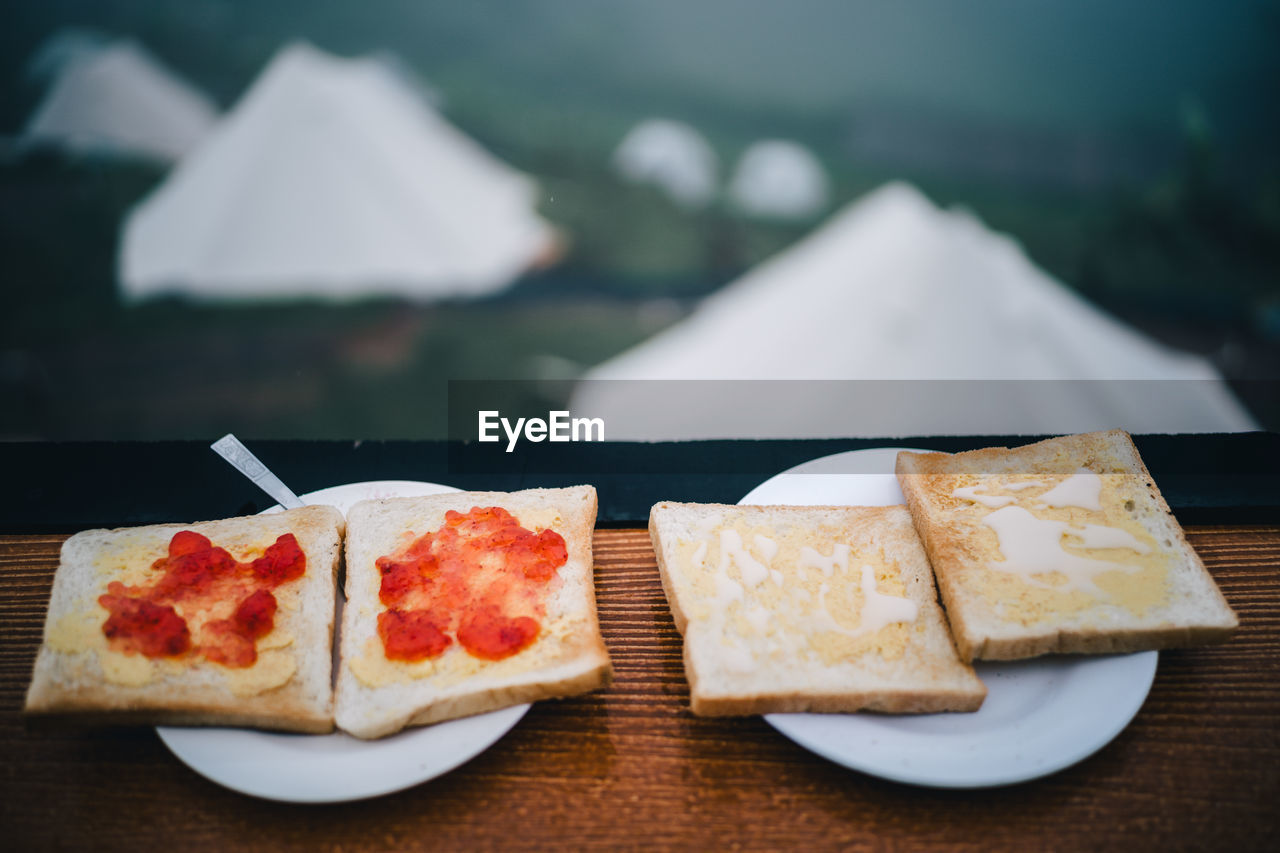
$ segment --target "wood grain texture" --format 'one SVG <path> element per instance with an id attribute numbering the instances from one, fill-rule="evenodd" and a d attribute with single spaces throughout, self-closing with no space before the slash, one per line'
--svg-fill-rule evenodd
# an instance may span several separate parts
<path id="1" fill-rule="evenodd" d="M 890 783 L 830 764 L 777 734 L 759 718 L 701 720 L 690 715 L 679 640 L 665 604 L 647 534 L 644 530 L 601 530 L 594 538 L 600 619 L 617 672 L 613 687 L 594 695 L 535 705 L 521 723 L 491 749 L 456 771 L 407 791 L 364 802 L 323 806 L 286 805 L 251 799 L 209 783 L 171 756 L 150 729 L 85 732 L 29 731 L 19 713 L 39 638 L 61 536 L 0 536 L 0 831 L 8 849 L 84 848 L 131 849 L 154 845 L 213 850 L 585 849 L 1083 849 L 1268 849 L 1280 826 L 1280 527 L 1193 528 L 1188 535 L 1243 620 L 1240 633 L 1224 646 L 1163 653 L 1153 691 L 1134 723 L 1098 754 L 1051 777 L 1008 788 L 977 791 L 935 791 Z"/>

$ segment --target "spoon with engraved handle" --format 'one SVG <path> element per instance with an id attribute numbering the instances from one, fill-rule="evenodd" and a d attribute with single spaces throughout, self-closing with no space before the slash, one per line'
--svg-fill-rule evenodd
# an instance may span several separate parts
<path id="1" fill-rule="evenodd" d="M 303 502 L 269 469 L 232 434 L 229 433 L 211 445 L 212 449 L 286 509 L 292 509 L 304 506 Z"/>

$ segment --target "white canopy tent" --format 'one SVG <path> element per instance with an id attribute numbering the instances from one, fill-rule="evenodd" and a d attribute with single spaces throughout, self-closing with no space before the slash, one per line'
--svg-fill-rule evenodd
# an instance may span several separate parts
<path id="1" fill-rule="evenodd" d="M 745 214 L 762 218 L 803 219 L 817 215 L 826 207 L 829 191 L 827 176 L 819 160 L 804 146 L 788 140 L 762 140 L 749 146 L 738 161 L 728 189 L 730 201 Z"/>
<path id="2" fill-rule="evenodd" d="M 686 124 L 668 119 L 648 119 L 637 124 L 624 138 L 614 153 L 613 164 L 618 174 L 632 183 L 654 185 L 680 206 L 690 209 L 705 207 L 715 198 L 717 191 L 718 160 L 712 147 L 698 131 Z"/>
<path id="3" fill-rule="evenodd" d="M 46 48 L 37 60 L 40 76 L 50 76 L 50 86 L 23 129 L 21 143 L 27 146 L 57 146 L 83 154 L 142 157 L 168 163 L 178 160 L 207 136 L 217 121 L 218 107 L 204 94 L 178 76 L 136 42 L 67 37 Z"/>
<path id="4" fill-rule="evenodd" d="M 538 192 L 532 181 L 492 157 L 435 112 L 398 72 L 379 59 L 341 59 L 303 44 L 283 49 L 202 146 L 182 162 L 126 219 L 120 256 L 120 277 L 124 293 L 132 299 L 173 292 L 206 299 L 275 299 L 304 296 L 351 298 L 378 292 L 423 299 L 484 295 L 503 289 L 528 268 L 550 258 L 556 247 L 555 231 L 534 212 Z"/>
<path id="5" fill-rule="evenodd" d="M 810 237 L 708 298 L 690 317 L 587 373 L 571 401 L 575 415 L 604 418 L 610 439 L 677 439 L 727 437 L 879 437 L 943 434 L 1048 434 L 1111 428 L 1148 432 L 1249 430 L 1256 426 L 1206 361 L 1162 346 L 1095 309 L 1033 265 L 1015 243 L 965 213 L 940 210 L 910 185 L 890 184 L 847 208 Z"/>

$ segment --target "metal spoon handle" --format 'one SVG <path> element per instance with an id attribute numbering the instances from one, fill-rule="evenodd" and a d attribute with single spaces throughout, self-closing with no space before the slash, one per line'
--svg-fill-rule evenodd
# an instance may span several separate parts
<path id="1" fill-rule="evenodd" d="M 304 506 L 303 502 L 272 472 L 232 434 L 229 433 L 211 445 L 212 449 L 286 509 L 298 508 Z"/>

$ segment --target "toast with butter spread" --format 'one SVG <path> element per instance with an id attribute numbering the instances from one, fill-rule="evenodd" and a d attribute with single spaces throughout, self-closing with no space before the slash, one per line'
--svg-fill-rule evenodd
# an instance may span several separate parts
<path id="1" fill-rule="evenodd" d="M 409 726 L 422 725 L 547 698 L 570 696 L 608 685 L 613 671 L 599 628 L 594 597 L 592 538 L 598 500 L 593 487 L 581 486 L 562 489 L 533 489 L 514 493 L 466 492 L 359 502 L 348 513 L 345 592 L 335 710 L 338 727 L 360 738 L 379 738 Z"/>
<path id="2" fill-rule="evenodd" d="M 743 715 L 777 712 L 845 712 L 861 710 L 901 713 L 977 710 L 987 691 L 970 666 L 960 662 L 939 607 L 927 560 L 905 507 L 798 507 L 660 503 L 652 507 L 649 526 L 663 587 L 677 627 L 684 637 L 684 665 L 690 688 L 692 712 L 699 715 Z"/>
<path id="3" fill-rule="evenodd" d="M 320 734 L 333 730 L 331 652 L 343 514 L 329 506 L 310 506 L 281 513 L 178 525 L 169 524 L 80 532 L 63 543 L 43 635 L 24 709 L 29 715 L 108 723 L 245 726 Z"/>
<path id="4" fill-rule="evenodd" d="M 1225 640 L 1237 626 L 1237 619 L 1172 514 L 1127 433 L 1117 430 L 1055 438 L 1013 449 L 998 447 L 953 454 L 900 452 L 895 469 L 916 526 L 931 560 L 958 649 L 965 659 L 1018 659 L 1049 653 L 1109 653 L 1171 648 Z"/>

